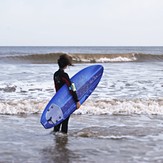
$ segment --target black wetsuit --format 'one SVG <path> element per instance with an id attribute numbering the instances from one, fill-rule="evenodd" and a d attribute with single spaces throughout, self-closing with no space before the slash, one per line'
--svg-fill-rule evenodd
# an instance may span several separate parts
<path id="1" fill-rule="evenodd" d="M 77 96 L 76 91 L 72 91 L 72 89 L 70 89 L 72 84 L 67 73 L 65 73 L 63 69 L 59 69 L 58 71 L 54 73 L 54 77 L 53 78 L 55 86 L 56 91 L 57 91 L 65 84 L 69 87 L 70 93 L 71 93 L 73 97 L 75 102 L 78 102 L 79 101 Z M 68 125 L 69 117 L 66 119 L 60 124 L 54 127 L 54 131 L 57 132 L 61 129 L 60 128 L 61 124 L 62 124 L 61 132 L 66 133 L 67 133 L 68 129 Z"/>

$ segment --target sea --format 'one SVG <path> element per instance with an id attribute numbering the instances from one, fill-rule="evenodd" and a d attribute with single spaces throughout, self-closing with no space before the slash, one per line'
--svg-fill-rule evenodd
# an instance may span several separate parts
<path id="1" fill-rule="evenodd" d="M 85 162 L 92 163 L 141 163 L 163 163 L 163 67 L 163 46 L 157 46 L 86 46 L 0 46 L 0 142 L 0 163 L 81 163 Z M 67 136 L 61 133 L 55 134 L 52 129 L 44 129 L 40 122 L 41 115 L 48 102 L 55 93 L 53 78 L 54 72 L 58 70 L 57 59 L 62 54 L 68 54 L 72 57 L 74 66 L 67 67 L 66 71 L 71 77 L 79 71 L 87 66 L 99 64 L 104 67 L 104 73 L 100 82 L 96 89 L 83 105 L 71 115 L 69 123 L 69 130 Z"/>

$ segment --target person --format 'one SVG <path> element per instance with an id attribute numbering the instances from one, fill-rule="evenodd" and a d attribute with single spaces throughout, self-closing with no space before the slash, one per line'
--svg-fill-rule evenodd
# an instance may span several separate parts
<path id="1" fill-rule="evenodd" d="M 66 54 L 63 54 L 59 57 L 58 62 L 59 70 L 55 72 L 53 78 L 54 82 L 54 86 L 56 90 L 56 92 L 65 84 L 67 85 L 71 94 L 73 98 L 76 103 L 76 107 L 77 109 L 79 108 L 81 104 L 80 103 L 77 95 L 76 90 L 74 83 L 72 83 L 70 79 L 68 74 L 64 71 L 68 66 L 72 66 L 72 60 L 71 56 L 70 56 Z M 58 126 L 55 126 L 53 131 L 56 132 L 60 131 L 60 127 L 61 128 L 61 132 L 67 134 L 68 130 L 68 123 L 70 116 L 69 117 L 65 119 L 62 123 L 57 125 Z"/>

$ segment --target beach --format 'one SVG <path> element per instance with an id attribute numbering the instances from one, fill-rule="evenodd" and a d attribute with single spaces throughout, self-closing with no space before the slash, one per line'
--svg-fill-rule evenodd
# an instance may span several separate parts
<path id="1" fill-rule="evenodd" d="M 5 163 L 18 163 L 25 162 L 29 163 L 44 162 L 72 163 L 81 162 L 103 162 L 120 163 L 155 162 L 159 163 L 163 162 L 163 158 L 162 154 L 163 150 L 162 144 L 163 144 L 163 69 L 163 47 L 0 47 L 0 61 L 1 65 L 0 70 L 0 125 L 1 123 L 0 138 L 1 145 L 0 152 L 0 162 Z M 58 69 L 57 62 L 57 57 L 64 52 L 72 56 L 75 66 L 69 67 L 66 71 L 71 77 L 85 67 L 96 64 L 101 64 L 104 68 L 104 74 L 97 88 L 83 105 L 71 115 L 68 135 L 58 134 L 54 134 L 51 129 L 44 129 L 40 122 L 41 115 L 48 102 L 55 93 L 53 79 L 53 73 Z"/>

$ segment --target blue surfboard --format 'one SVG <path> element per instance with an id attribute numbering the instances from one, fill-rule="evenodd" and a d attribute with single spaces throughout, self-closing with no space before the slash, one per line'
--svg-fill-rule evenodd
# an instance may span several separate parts
<path id="1" fill-rule="evenodd" d="M 60 123 L 73 113 L 76 109 L 76 103 L 75 103 L 73 98 L 68 89 L 67 85 L 65 84 L 52 98 L 47 105 L 44 110 L 42 114 L 40 122 L 46 129 L 51 128 L 59 124 Z M 103 72 L 103 66 L 99 65 L 92 65 L 94 66 L 90 66 L 83 69 L 73 76 L 70 80 L 75 84 L 77 92 L 77 94 L 81 104 L 87 99 L 94 90 L 98 84 L 102 76 Z"/>

